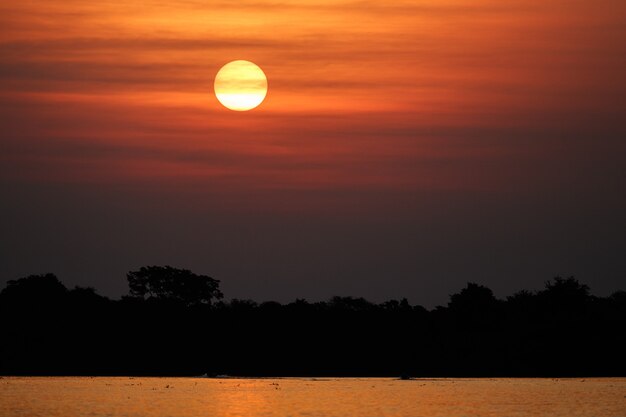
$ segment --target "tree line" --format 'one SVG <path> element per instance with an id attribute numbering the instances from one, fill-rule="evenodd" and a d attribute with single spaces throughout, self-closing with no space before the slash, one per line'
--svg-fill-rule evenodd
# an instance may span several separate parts
<path id="1" fill-rule="evenodd" d="M 0 347 L 0 375 L 185 375 L 312 376 L 626 376 L 626 292 L 618 291 L 607 297 L 593 296 L 588 287 L 572 277 L 549 280 L 541 291 L 521 291 L 499 300 L 488 287 L 471 282 L 451 296 L 447 305 L 430 310 L 411 304 L 405 299 L 374 303 L 356 297 L 335 297 L 323 302 L 309 302 L 301 298 L 286 304 L 235 299 L 225 302 L 217 279 L 169 266 L 146 266 L 127 274 L 129 294 L 116 301 L 99 295 L 93 288 L 66 288 L 54 274 L 34 275 L 10 281 L 0 293 L 0 325 L 2 336 Z"/>

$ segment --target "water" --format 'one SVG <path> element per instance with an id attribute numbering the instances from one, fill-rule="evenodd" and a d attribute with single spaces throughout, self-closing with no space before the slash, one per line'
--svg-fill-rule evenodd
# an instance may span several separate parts
<path id="1" fill-rule="evenodd" d="M 626 378 L 582 379 L 420 379 L 408 381 L 375 378 L 313 379 L 221 379 L 186 378 L 24 377 L 5 377 L 0 380 L 0 417 L 11 417 L 138 416 L 275 417 L 282 416 L 323 417 L 408 417 L 433 416 L 451 417 L 472 416 L 600 416 L 626 417 Z"/>

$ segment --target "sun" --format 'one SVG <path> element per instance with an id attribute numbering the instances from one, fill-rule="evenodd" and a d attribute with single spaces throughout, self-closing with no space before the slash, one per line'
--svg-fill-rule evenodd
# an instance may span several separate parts
<path id="1" fill-rule="evenodd" d="M 268 86 L 267 79 L 264 73 L 259 66 L 251 62 L 243 60 L 237 60 L 228 63 L 221 68 L 215 76 L 214 87 L 215 94 L 220 103 L 229 109 L 236 111 L 247 111 L 255 108 L 261 104 L 266 97 Z"/>

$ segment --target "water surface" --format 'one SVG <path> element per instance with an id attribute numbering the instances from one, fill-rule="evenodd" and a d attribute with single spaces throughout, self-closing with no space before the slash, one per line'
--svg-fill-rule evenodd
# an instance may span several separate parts
<path id="1" fill-rule="evenodd" d="M 316 417 L 409 417 L 432 416 L 450 417 L 473 416 L 601 416 L 626 417 L 626 378 L 580 379 L 419 379 L 407 381 L 374 378 L 310 379 L 215 379 L 193 378 L 18 377 L 5 377 L 0 380 L 0 416 L 57 417 L 82 416 L 138 416 L 277 417 L 289 416 Z"/>

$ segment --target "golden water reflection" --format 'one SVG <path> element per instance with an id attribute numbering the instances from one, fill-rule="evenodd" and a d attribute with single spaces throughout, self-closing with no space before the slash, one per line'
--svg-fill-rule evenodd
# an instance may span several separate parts
<path id="1" fill-rule="evenodd" d="M 619 416 L 626 410 L 626 378 L 582 379 L 420 379 L 409 381 L 376 378 L 312 379 L 214 379 L 192 378 L 76 378 L 5 377 L 0 380 L 0 416 L 56 417 L 77 416 L 154 416 L 265 417 L 291 416 L 324 417 L 350 417 L 487 416 Z"/>

